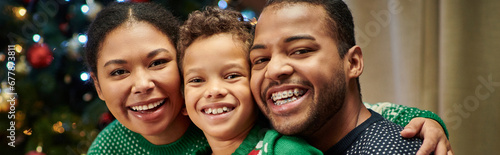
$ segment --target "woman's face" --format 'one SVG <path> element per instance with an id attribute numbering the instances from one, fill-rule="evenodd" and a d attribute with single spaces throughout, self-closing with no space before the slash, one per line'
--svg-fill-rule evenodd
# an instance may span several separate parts
<path id="1" fill-rule="evenodd" d="M 152 136 L 164 133 L 176 123 L 176 118 L 184 116 L 179 114 L 184 102 L 180 92 L 180 78 L 176 61 L 176 51 L 170 40 L 161 32 L 148 23 L 142 22 L 126 22 L 108 34 L 101 46 L 97 60 L 97 76 L 92 74 L 100 98 L 105 101 L 108 108 L 118 121 L 131 130 L 144 136 L 148 135 Z"/>

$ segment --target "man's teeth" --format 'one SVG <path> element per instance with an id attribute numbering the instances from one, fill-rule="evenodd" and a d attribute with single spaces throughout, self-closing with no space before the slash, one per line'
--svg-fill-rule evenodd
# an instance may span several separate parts
<path id="1" fill-rule="evenodd" d="M 223 108 L 216 108 L 212 109 L 212 108 L 205 109 L 205 113 L 208 114 L 220 114 L 224 112 L 228 112 L 232 110 L 233 109 L 230 109 L 226 107 L 221 107 Z"/>
<path id="2" fill-rule="evenodd" d="M 273 93 L 271 98 L 274 102 L 275 105 L 279 105 L 284 104 L 295 101 L 296 100 L 301 97 L 304 93 L 304 90 L 303 90 L 296 88 L 292 90 L 287 90 L 279 92 L 277 92 Z"/>
<path id="3" fill-rule="evenodd" d="M 163 102 L 165 100 L 160 100 L 162 101 L 156 101 L 158 102 L 147 104 L 149 105 L 143 105 L 129 107 L 133 110 L 136 111 L 149 110 L 155 108 Z"/>

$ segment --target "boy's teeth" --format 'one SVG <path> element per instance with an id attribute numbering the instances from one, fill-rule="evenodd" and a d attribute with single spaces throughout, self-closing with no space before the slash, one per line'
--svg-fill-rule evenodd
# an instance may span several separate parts
<path id="1" fill-rule="evenodd" d="M 215 114 L 213 115 L 217 114 L 220 114 L 224 112 L 228 112 L 232 110 L 226 107 L 221 107 L 223 108 L 216 108 L 212 109 L 212 108 L 205 109 L 205 113 L 208 114 Z"/>
<path id="2" fill-rule="evenodd" d="M 130 107 L 132 110 L 136 111 L 149 110 L 154 108 L 161 104 L 164 100 L 159 101 L 154 103 L 152 103 L 145 105 L 134 106 Z"/>

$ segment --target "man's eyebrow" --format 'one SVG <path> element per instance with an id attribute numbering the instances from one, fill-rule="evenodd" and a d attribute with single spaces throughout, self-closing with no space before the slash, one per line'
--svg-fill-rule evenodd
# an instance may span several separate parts
<path id="1" fill-rule="evenodd" d="M 250 49 L 250 51 L 257 49 L 264 49 L 267 47 L 265 45 L 259 44 L 255 44 L 257 45 L 253 45 Z"/>
<path id="2" fill-rule="evenodd" d="M 156 49 L 152 51 L 149 53 L 148 52 L 147 58 L 151 58 L 157 55 L 162 52 L 171 52 L 164 48 L 159 48 L 157 49 Z"/>
<path id="3" fill-rule="evenodd" d="M 297 36 L 293 36 L 286 38 L 284 42 L 287 43 L 298 40 L 306 39 L 307 40 L 312 40 L 314 41 L 317 40 L 313 37 L 309 35 L 295 35 Z"/>

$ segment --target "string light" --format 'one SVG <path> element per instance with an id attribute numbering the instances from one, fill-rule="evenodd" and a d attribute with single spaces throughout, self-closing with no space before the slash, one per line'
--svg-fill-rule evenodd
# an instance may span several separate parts
<path id="1" fill-rule="evenodd" d="M 224 0 L 219 0 L 218 4 L 219 8 L 224 9 L 228 8 L 227 7 L 227 2 Z"/>
<path id="2" fill-rule="evenodd" d="M 14 50 L 18 53 L 21 53 L 22 49 L 23 49 L 22 46 L 21 46 L 18 44 L 16 44 L 14 49 L 16 49 Z"/>
<path id="3" fill-rule="evenodd" d="M 82 72 L 80 75 L 80 77 L 82 81 L 86 81 L 89 80 L 89 74 L 85 72 Z"/>
<path id="4" fill-rule="evenodd" d="M 41 37 L 40 36 L 39 34 L 34 34 L 33 37 L 33 41 L 35 42 L 39 42 Z"/>
<path id="5" fill-rule="evenodd" d="M 78 41 L 83 44 L 87 42 L 87 36 L 84 34 L 80 34 L 78 37 Z"/>
<path id="6" fill-rule="evenodd" d="M 254 11 L 247 9 L 242 11 L 241 12 L 242 16 L 244 17 L 244 21 L 249 21 L 253 18 L 255 18 L 255 14 Z"/>
<path id="7" fill-rule="evenodd" d="M 25 8 L 21 7 L 20 7 L 18 11 L 18 13 L 20 16 L 24 16 L 26 14 L 27 10 Z"/>
<path id="8" fill-rule="evenodd" d="M 81 10 L 84 14 L 88 14 L 87 13 L 89 10 L 89 6 L 85 4 L 81 6 Z"/>

